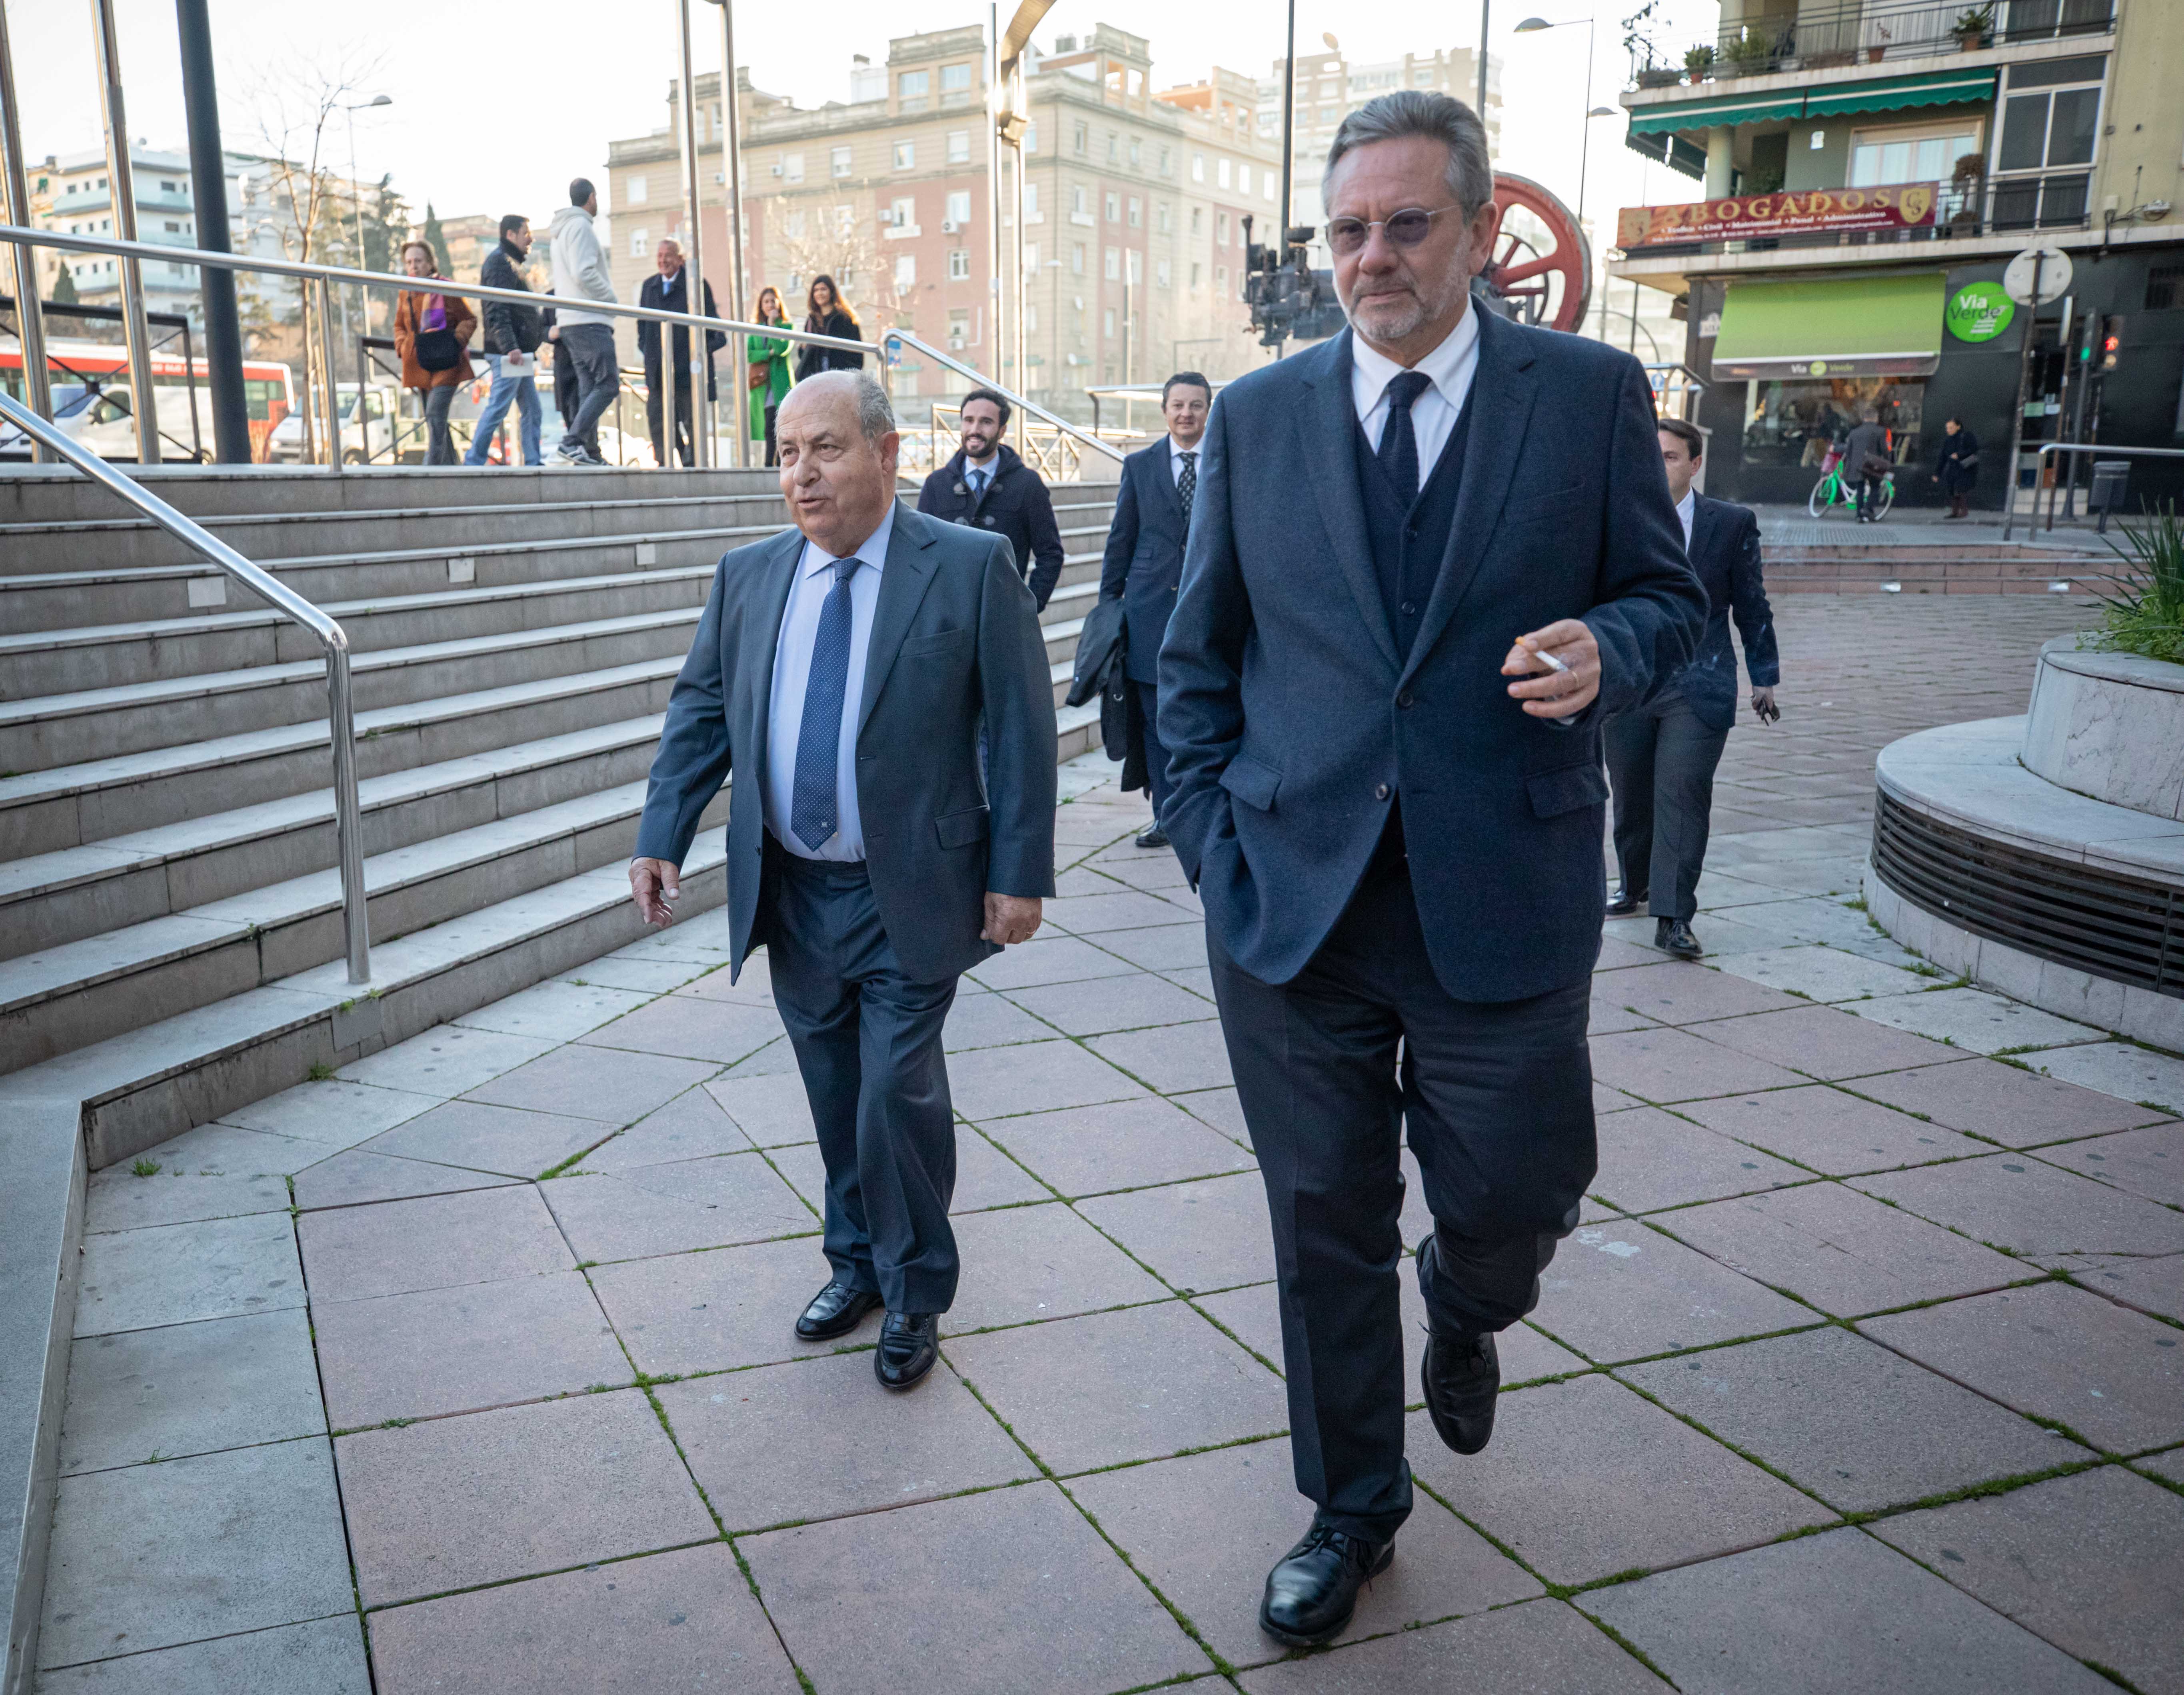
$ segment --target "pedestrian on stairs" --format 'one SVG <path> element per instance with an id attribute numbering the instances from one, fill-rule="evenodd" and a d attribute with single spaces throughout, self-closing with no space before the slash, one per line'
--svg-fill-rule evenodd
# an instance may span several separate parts
<path id="1" fill-rule="evenodd" d="M 1012 410 L 1006 396 L 983 388 L 965 394 L 959 409 L 961 445 L 956 454 L 924 480 L 916 509 L 929 516 L 1001 535 L 1010 542 L 1015 569 L 1027 580 L 1036 605 L 1043 612 L 1053 594 L 1064 565 L 1064 553 L 1049 490 L 1040 476 L 1002 441 Z"/>
<path id="2" fill-rule="evenodd" d="M 509 302 L 483 302 L 484 343 L 492 384 L 464 463 L 474 466 L 485 465 L 492 440 L 513 404 L 518 410 L 521 452 L 526 467 L 541 465 L 541 407 L 536 387 L 536 352 L 544 337 L 544 326 L 538 309 Z M 509 214 L 500 220 L 499 243 L 482 264 L 480 279 L 486 287 L 529 292 L 521 269 L 532 247 L 532 236 L 526 216 Z"/>
<path id="3" fill-rule="evenodd" d="M 456 465 L 449 421 L 450 410 L 459 388 L 475 376 L 465 350 L 469 335 L 477 324 L 476 315 L 459 296 L 422 290 L 404 290 L 398 297 L 393 329 L 404 387 L 421 393 L 428 435 L 426 466 Z M 421 239 L 404 245 L 402 256 L 405 274 L 415 279 L 437 278 L 437 260 L 432 246 Z"/>
<path id="4" fill-rule="evenodd" d="M 1200 449 L 1212 403 L 1211 383 L 1201 372 L 1178 371 L 1163 384 L 1162 407 L 1167 435 L 1126 459 L 1103 561 L 1099 598 L 1124 602 L 1126 624 L 1124 663 L 1136 709 L 1132 720 L 1140 733 L 1154 816 L 1152 826 L 1136 839 L 1137 847 L 1154 850 L 1169 845 L 1160 817 L 1171 791 L 1166 750 L 1158 731 L 1158 664 L 1161 644 L 1179 588 L 1187 532 L 1195 498 Z"/>
<path id="5" fill-rule="evenodd" d="M 596 466 L 604 462 L 588 442 L 595 441 L 598 420 L 621 389 L 611 315 L 588 309 L 577 303 L 586 300 L 613 304 L 616 300 L 611 276 L 593 224 L 599 202 L 593 184 L 580 176 L 569 185 L 570 203 L 555 212 L 551 225 L 554 293 L 556 297 L 555 361 L 571 360 L 578 391 L 574 415 L 565 415 L 566 433 L 549 460 L 555 465 Z"/>
<path id="6" fill-rule="evenodd" d="M 1979 440 L 1959 417 L 1951 417 L 1945 422 L 1945 437 L 1933 481 L 1939 484 L 1948 502 L 1947 519 L 1968 517 L 1968 501 L 1977 479 Z"/>

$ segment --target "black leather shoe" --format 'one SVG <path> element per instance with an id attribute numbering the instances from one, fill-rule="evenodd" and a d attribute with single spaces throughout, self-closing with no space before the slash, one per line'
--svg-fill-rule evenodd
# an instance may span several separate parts
<path id="1" fill-rule="evenodd" d="M 1481 1452 L 1490 1441 L 1500 1385 L 1498 1352 L 1491 1332 L 1468 1336 L 1430 1328 L 1420 1374 L 1424 1402 L 1437 1433 L 1446 1446 L 1459 1454 L 1472 1455 Z"/>
<path id="2" fill-rule="evenodd" d="M 1623 917 L 1636 914 L 1648 897 L 1646 890 L 1632 892 L 1625 884 L 1618 884 L 1609 891 L 1606 909 L 1607 917 Z"/>
<path id="3" fill-rule="evenodd" d="M 1271 1570 L 1267 1581 L 1260 1615 L 1260 1628 L 1274 1638 L 1292 1647 L 1309 1647 L 1329 1642 L 1348 1626 L 1353 1615 L 1358 1591 L 1369 1579 L 1386 1570 L 1392 1559 L 1392 1542 L 1378 1543 L 1318 1523 Z"/>
<path id="4" fill-rule="evenodd" d="M 889 1313 L 883 1320 L 874 1358 L 875 1375 L 882 1386 L 900 1391 L 913 1387 L 928 1375 L 937 1361 L 938 1315 Z"/>
<path id="5" fill-rule="evenodd" d="M 830 1281 L 811 1301 L 795 1323 L 796 1335 L 806 1341 L 825 1341 L 847 1335 L 857 1328 L 866 1315 L 882 1304 L 882 1297 L 875 1291 L 858 1290 L 838 1281 Z"/>
<path id="6" fill-rule="evenodd" d="M 1679 958 L 1696 960 L 1702 956 L 1704 951 L 1686 920 L 1665 918 L 1658 919 L 1654 946 Z"/>
<path id="7" fill-rule="evenodd" d="M 1137 837 L 1134 845 L 1139 850 L 1151 850 L 1169 847 L 1169 839 L 1156 824 Z"/>

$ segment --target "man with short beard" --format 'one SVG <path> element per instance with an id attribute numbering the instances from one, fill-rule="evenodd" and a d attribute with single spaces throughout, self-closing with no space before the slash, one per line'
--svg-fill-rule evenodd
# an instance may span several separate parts
<path id="1" fill-rule="evenodd" d="M 1330 1641 L 1349 1624 L 1362 1583 L 1386 1567 L 1412 1498 L 1404 1444 L 1401 1141 L 1415 1155 L 1435 1227 L 1415 1254 L 1428 1323 L 1422 1393 L 1437 1434 L 1458 1453 L 1476 1454 L 1490 1439 L 1500 1374 L 1493 1336 L 1526 1313 L 1596 1167 L 1587 1036 L 1589 980 L 1603 923 L 1601 715 L 1633 706 L 1690 654 L 1707 618 L 1657 449 L 1650 385 L 1635 360 L 1597 343 L 1510 323 L 1471 297 L 1498 227 L 1483 128 L 1471 109 L 1446 96 L 1407 90 L 1373 100 L 1341 124 L 1323 177 L 1336 284 L 1351 328 L 1225 388 L 1207 426 L 1180 590 L 1161 653 L 1159 721 L 1174 790 L 1162 820 L 1204 905 L 1212 976 L 1233 1072 L 1270 1203 L 1296 1484 L 1316 1506 L 1311 1529 L 1268 1575 L 1261 1626 L 1292 1646 Z"/>
<path id="2" fill-rule="evenodd" d="M 1058 582 L 1065 558 L 1050 493 L 1040 475 L 1002 442 L 1012 410 L 1006 396 L 983 388 L 967 393 L 959 404 L 961 448 L 944 465 L 930 473 L 921 488 L 916 510 L 928 516 L 1003 536 L 1010 542 L 1017 572 L 1026 578 L 1037 608 L 1043 611 Z"/>

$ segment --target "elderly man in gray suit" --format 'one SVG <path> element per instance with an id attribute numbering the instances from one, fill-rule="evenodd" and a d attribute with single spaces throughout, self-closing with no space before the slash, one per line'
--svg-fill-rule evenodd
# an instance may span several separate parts
<path id="1" fill-rule="evenodd" d="M 890 1390 L 914 1386 L 937 1359 L 938 1316 L 953 1303 L 960 1263 L 948 1218 L 956 1157 L 941 1032 L 963 970 L 1035 933 L 1053 883 L 1056 729 L 1037 614 L 1004 538 L 922 517 L 894 500 L 899 438 L 886 394 L 867 374 L 837 372 L 806 380 L 783 404 L 777 423 L 781 485 L 796 528 L 726 555 L 669 704 L 630 871 L 634 901 L 648 923 L 666 924 L 699 816 L 733 769 L 727 860 L 733 973 L 760 943 L 809 1098 L 827 1177 L 823 1244 L 833 1275 L 795 1323 L 806 1341 L 844 1336 L 883 1303 L 875 1375 Z"/>

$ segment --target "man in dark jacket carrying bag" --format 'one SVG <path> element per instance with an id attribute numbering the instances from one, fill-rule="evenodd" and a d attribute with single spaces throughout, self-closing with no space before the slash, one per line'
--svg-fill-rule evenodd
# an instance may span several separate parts
<path id="1" fill-rule="evenodd" d="M 544 325 L 538 309 L 513 303 L 488 299 L 482 303 L 485 352 L 492 376 L 488 398 L 463 463 L 472 467 L 486 464 L 488 451 L 512 403 L 517 408 L 522 460 L 527 466 L 541 466 L 541 407 L 536 388 L 536 351 L 544 338 Z M 501 218 L 499 241 L 481 265 L 480 282 L 489 287 L 529 292 L 521 270 L 533 241 L 527 219 L 518 214 Z"/>
<path id="2" fill-rule="evenodd" d="M 1025 577 L 1037 607 L 1043 611 L 1058 582 L 1065 558 L 1050 493 L 1041 477 L 1000 441 L 1011 413 L 1008 400 L 990 390 L 977 389 L 964 396 L 959 412 L 962 444 L 957 454 L 926 479 L 918 499 L 917 511 L 930 516 L 1006 537 L 1012 548 L 1017 571 Z"/>

